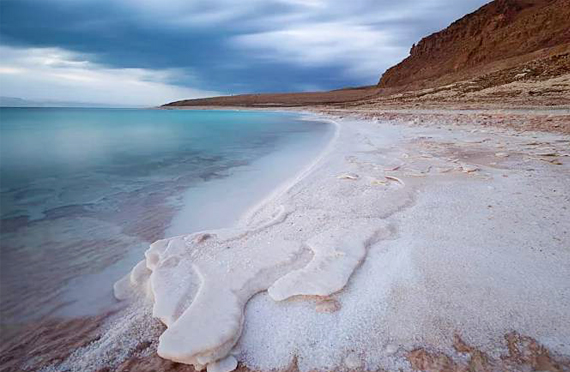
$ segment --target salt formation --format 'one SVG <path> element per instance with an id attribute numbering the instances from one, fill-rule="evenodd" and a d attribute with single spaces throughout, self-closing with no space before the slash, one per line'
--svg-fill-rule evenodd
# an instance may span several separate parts
<path id="1" fill-rule="evenodd" d="M 276 281 L 268 290 L 269 295 L 276 301 L 281 301 L 299 295 L 306 295 L 327 296 L 339 291 L 345 286 L 354 270 L 365 257 L 367 247 L 374 236 L 377 228 L 365 225 L 354 230 L 354 226 L 349 230 L 345 228 L 340 228 L 317 235 L 306 243 L 314 252 L 313 260 L 305 267 L 291 272 Z"/>
<path id="2" fill-rule="evenodd" d="M 237 368 L 237 361 L 234 356 L 230 355 L 228 355 L 228 356 L 224 358 L 213 363 L 208 364 L 207 368 L 207 372 L 228 372 L 232 371 Z"/>
<path id="3" fill-rule="evenodd" d="M 328 296 L 342 289 L 355 269 L 365 257 L 368 244 L 375 238 L 377 229 L 373 229 L 364 223 L 355 230 L 359 234 L 352 233 L 348 228 L 336 228 L 316 236 L 305 243 L 261 234 L 269 227 L 284 221 L 289 213 L 284 207 L 270 221 L 254 229 L 221 229 L 156 241 L 145 254 L 146 258 L 134 267 L 130 274 L 115 284 L 114 291 L 117 299 L 126 299 L 137 294 L 143 294 L 153 301 L 153 316 L 160 319 L 168 328 L 159 338 L 158 355 L 174 361 L 193 365 L 198 369 L 208 368 L 210 372 L 226 372 L 235 369 L 237 362 L 229 353 L 236 343 L 242 331 L 245 304 L 256 293 L 267 290 L 274 300 L 279 301 L 298 295 Z M 312 260 L 304 267 L 307 261 L 307 246 L 315 253 Z"/>
<path id="4" fill-rule="evenodd" d="M 130 296 L 129 287 L 143 293 L 154 300 L 153 316 L 158 318 L 168 327 L 159 340 L 158 355 L 182 363 L 192 364 L 198 369 L 218 361 L 211 369 L 221 371 L 234 364 L 231 360 L 219 361 L 226 357 L 240 335 L 243 322 L 243 312 L 245 304 L 255 293 L 266 289 L 277 279 L 289 270 L 299 257 L 302 247 L 296 242 L 285 241 L 261 242 L 255 240 L 246 246 L 234 243 L 242 234 L 233 235 L 231 231 L 222 230 L 183 236 L 155 242 L 146 253 L 146 260 L 138 264 L 129 275 L 115 285 L 115 296 L 121 299 Z"/>
<path id="5" fill-rule="evenodd" d="M 379 236 L 377 224 L 374 228 L 364 221 L 349 228 L 339 227 L 319 234 L 305 243 L 271 236 L 271 240 L 261 232 L 285 219 L 289 213 L 283 208 L 269 222 L 253 230 L 237 229 L 223 229 L 204 232 L 157 241 L 145 253 L 146 259 L 135 266 L 130 274 L 115 284 L 115 296 L 119 299 L 125 299 L 137 294 L 143 294 L 153 301 L 153 316 L 160 319 L 168 328 L 159 338 L 158 355 L 174 361 L 193 365 L 198 369 L 208 368 L 209 372 L 226 372 L 235 369 L 237 362 L 233 356 L 228 356 L 241 334 L 244 318 L 244 307 L 248 300 L 258 292 L 266 290 L 274 300 L 279 301 L 298 295 L 327 296 L 339 291 L 345 286 L 352 273 L 365 257 L 368 245 Z M 307 246 L 314 252 L 313 259 L 307 264 Z"/>

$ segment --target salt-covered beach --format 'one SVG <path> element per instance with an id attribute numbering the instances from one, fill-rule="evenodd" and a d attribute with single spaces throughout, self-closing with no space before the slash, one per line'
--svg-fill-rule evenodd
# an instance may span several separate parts
<path id="1" fill-rule="evenodd" d="M 570 0 L 446 0 L 414 1 L 270 0 L 242 2 L 219 0 L 152 0 L 138 1 L 0 0 L 0 372 L 570 372 Z"/>
<path id="2" fill-rule="evenodd" d="M 68 352 L 64 360 L 46 364 L 43 370 L 100 370 L 105 367 L 117 370 L 154 368 L 186 370 L 182 363 L 214 371 L 228 371 L 237 368 L 255 370 L 412 370 L 473 368 L 519 370 L 523 368 L 562 370 L 569 367 L 570 345 L 570 250 L 570 167 L 569 136 L 560 134 L 516 131 L 496 127 L 368 120 L 336 117 L 337 134 L 321 155 L 300 174 L 282 185 L 234 227 L 175 237 L 155 242 L 129 276 L 115 285 L 116 296 L 133 305 L 103 321 L 94 341 Z"/>

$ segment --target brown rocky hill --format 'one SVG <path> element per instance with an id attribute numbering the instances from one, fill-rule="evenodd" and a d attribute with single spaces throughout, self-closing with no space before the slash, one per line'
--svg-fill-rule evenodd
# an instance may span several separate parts
<path id="1" fill-rule="evenodd" d="M 375 86 L 365 86 L 367 87 L 350 88 L 325 92 L 282 93 L 249 94 L 185 100 L 173 102 L 163 106 L 167 108 L 172 108 L 188 106 L 237 106 L 260 107 L 293 107 L 313 105 L 332 104 L 355 102 L 377 96 L 379 89 Z"/>
<path id="2" fill-rule="evenodd" d="M 570 43 L 570 0 L 496 0 L 453 23 L 448 28 L 424 38 L 410 50 L 410 56 L 397 65 L 387 70 L 380 79 L 378 86 L 389 91 L 406 90 L 439 86 L 460 80 L 464 80 L 500 69 L 511 68 L 520 64 L 529 62 L 537 57 L 536 52 L 542 50 L 542 57 L 561 52 L 561 46 Z"/>
<path id="3" fill-rule="evenodd" d="M 356 110 L 377 110 L 385 108 L 437 108 L 441 106 L 460 108 L 570 107 L 570 0 L 495 0 L 458 20 L 445 29 L 426 37 L 411 49 L 410 56 L 384 73 L 377 85 L 324 92 L 302 93 L 253 94 L 178 101 L 169 104 L 164 107 L 209 106 L 281 107 L 317 106 Z"/>

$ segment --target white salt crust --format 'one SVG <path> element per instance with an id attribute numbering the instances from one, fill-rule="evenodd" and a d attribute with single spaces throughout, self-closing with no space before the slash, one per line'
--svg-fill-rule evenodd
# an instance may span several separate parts
<path id="1" fill-rule="evenodd" d="M 330 368 L 410 370 L 403 353 L 417 345 L 448 351 L 454 331 L 460 331 L 466 339 L 492 354 L 504 348 L 501 342 L 503 334 L 513 329 L 536 338 L 558 352 L 569 353 L 570 291 L 567 285 L 570 275 L 570 214 L 567 196 L 570 192 L 570 168 L 567 159 L 554 170 L 551 164 L 532 158 L 537 151 L 524 144 L 538 138 L 553 148 L 566 139 L 553 135 L 518 135 L 503 131 L 490 134 L 468 128 L 454 130 L 406 127 L 342 120 L 337 138 L 309 169 L 245 216 L 238 227 L 201 232 L 155 242 L 132 272 L 114 286 L 117 299 L 145 297 L 153 302 L 152 314 L 168 327 L 159 338 L 158 355 L 213 372 L 227 372 L 237 367 L 237 360 L 254 369 L 287 368 L 295 358 L 301 371 Z M 497 147 L 512 156 L 496 157 Z M 325 299 L 315 305 L 315 296 Z"/>

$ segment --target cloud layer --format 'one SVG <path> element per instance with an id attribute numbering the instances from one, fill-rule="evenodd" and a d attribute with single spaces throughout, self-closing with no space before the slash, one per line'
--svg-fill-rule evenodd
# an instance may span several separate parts
<path id="1" fill-rule="evenodd" d="M 429 33 L 439 30 L 457 18 L 483 5 L 486 0 L 433 0 L 421 2 L 409 0 L 392 1 L 383 0 L 253 0 L 238 2 L 231 0 L 122 0 L 1 0 L 0 5 L 0 37 L 2 42 L 0 72 L 1 94 L 31 98 L 49 96 L 53 99 L 64 99 L 76 88 L 86 100 L 116 99 L 126 103 L 156 104 L 174 99 L 186 98 L 218 93 L 269 92 L 335 88 L 376 83 L 383 71 L 406 56 L 412 43 Z M 48 57 L 58 55 L 54 63 L 45 63 Z"/>
<path id="2" fill-rule="evenodd" d="M 188 87 L 177 86 L 170 83 L 183 76 L 183 72 L 174 70 L 158 70 L 135 68 L 111 68 L 93 63 L 71 52 L 57 48 L 14 48 L 1 46 L 0 51 L 2 58 L 0 65 L 0 84 L 3 96 L 22 97 L 37 101 L 52 101 L 83 102 L 99 104 L 119 103 L 128 106 L 153 106 L 182 97 L 196 98 L 216 95 L 217 92 L 200 90 Z"/>

